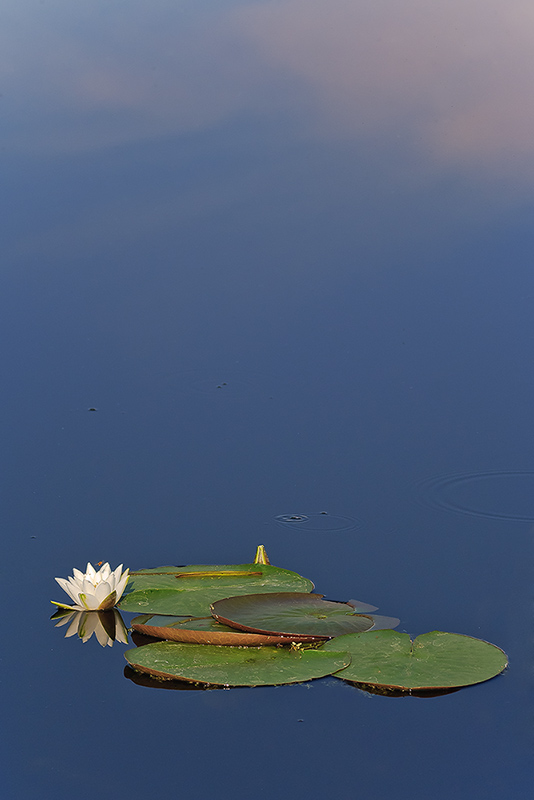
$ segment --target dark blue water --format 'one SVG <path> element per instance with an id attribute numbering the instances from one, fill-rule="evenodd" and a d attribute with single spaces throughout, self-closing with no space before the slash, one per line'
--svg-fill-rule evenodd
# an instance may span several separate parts
<path id="1" fill-rule="evenodd" d="M 316 797 L 416 800 L 526 798 L 532 781 L 532 587 L 534 502 L 529 491 L 533 462 L 533 163 L 531 105 L 532 34 L 522 4 L 383 2 L 157 2 L 9 2 L 2 8 L 1 80 L 3 221 L 0 302 L 2 397 L 1 498 L 5 600 L 4 705 L 9 800 L 186 795 L 191 798 Z M 169 691 L 139 686 L 124 676 L 123 644 L 109 648 L 68 638 L 49 622 L 50 599 L 64 600 L 53 578 L 102 560 L 137 568 L 171 564 L 248 562 L 262 542 L 274 564 L 299 571 L 330 599 L 358 598 L 402 619 L 400 629 L 415 635 L 435 629 L 469 634 L 500 645 L 511 657 L 507 673 L 485 684 L 433 699 L 373 697 L 332 678 L 305 685 L 222 691 Z M 283 523 L 281 515 L 303 515 L 320 525 Z"/>

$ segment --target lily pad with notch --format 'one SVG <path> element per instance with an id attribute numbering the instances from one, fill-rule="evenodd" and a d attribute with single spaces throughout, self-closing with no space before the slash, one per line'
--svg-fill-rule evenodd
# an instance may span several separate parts
<path id="1" fill-rule="evenodd" d="M 420 635 L 412 641 L 408 634 L 390 630 L 382 630 L 363 635 L 355 634 L 339 636 L 319 648 L 325 652 L 346 650 L 352 657 L 351 664 L 335 676 L 348 681 L 372 686 L 409 691 L 413 690 L 424 691 L 466 686 L 489 680 L 503 671 L 507 665 L 507 656 L 501 649 L 490 643 L 464 635 L 437 631 Z"/>
<path id="2" fill-rule="evenodd" d="M 286 644 L 294 642 L 306 642 L 313 641 L 313 637 L 305 636 L 292 636 L 268 635 L 239 631 L 216 621 L 213 617 L 185 617 L 162 615 L 149 614 L 137 616 L 132 620 L 131 625 L 134 630 L 145 635 L 165 640 L 203 644 L 239 646 L 256 646 Z"/>
<path id="3" fill-rule="evenodd" d="M 203 645 L 164 641 L 125 651 L 125 658 L 134 670 L 162 679 L 182 680 L 213 685 L 238 686 L 280 685 L 307 681 L 329 675 L 346 667 L 350 662 L 350 654 L 331 651 L 325 652 L 315 649 L 305 650 L 274 647 L 242 647 Z"/>
<path id="4" fill-rule="evenodd" d="M 314 587 L 312 582 L 294 572 L 263 563 L 234 565 L 192 565 L 180 567 L 167 566 L 130 572 L 130 579 L 119 606 L 122 610 L 131 612 L 200 617 L 210 615 L 210 604 L 222 598 L 250 593 L 293 592 L 310 592 Z"/>
<path id="5" fill-rule="evenodd" d="M 245 631 L 271 635 L 278 634 L 284 636 L 305 635 L 317 640 L 323 640 L 348 633 L 362 632 L 371 629 L 374 624 L 372 616 L 356 614 L 353 606 L 346 603 L 327 601 L 319 594 L 281 592 L 263 595 L 252 594 L 226 598 L 213 603 L 211 607 L 213 616 L 220 622 L 233 628 Z"/>

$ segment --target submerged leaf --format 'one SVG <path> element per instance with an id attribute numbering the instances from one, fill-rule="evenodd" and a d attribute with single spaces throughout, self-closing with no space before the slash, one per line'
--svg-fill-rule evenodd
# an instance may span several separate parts
<path id="1" fill-rule="evenodd" d="M 346 680 L 376 686 L 407 690 L 427 690 L 466 686 L 488 680 L 503 671 L 507 665 L 507 655 L 497 647 L 484 641 L 463 635 L 436 631 L 418 636 L 412 642 L 408 634 L 389 630 L 347 635 L 335 638 L 320 648 L 323 652 L 346 650 L 352 657 L 351 665 L 335 676 Z"/>
<path id="2" fill-rule="evenodd" d="M 277 685 L 306 681 L 326 676 L 347 666 L 350 662 L 350 656 L 344 653 L 269 647 L 235 647 L 189 644 L 174 642 L 159 642 L 126 651 L 125 656 L 130 665 L 136 670 L 164 679 L 178 679 L 215 685 L 238 686 Z"/>

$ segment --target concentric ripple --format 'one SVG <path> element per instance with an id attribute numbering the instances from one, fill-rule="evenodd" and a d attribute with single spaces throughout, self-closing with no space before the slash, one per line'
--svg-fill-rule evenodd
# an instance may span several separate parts
<path id="1" fill-rule="evenodd" d="M 417 500 L 426 506 L 474 516 L 505 520 L 524 522 L 534 521 L 534 471 L 492 471 L 482 472 L 459 473 L 432 477 L 416 484 Z"/>
<path id="2" fill-rule="evenodd" d="M 299 513 L 291 513 L 278 515 L 274 518 L 277 523 L 286 527 L 293 527 L 302 532 L 307 531 L 322 532 L 327 533 L 348 531 L 359 527 L 360 523 L 356 518 L 346 516 L 330 514 L 327 512 L 308 512 L 307 514 Z"/>

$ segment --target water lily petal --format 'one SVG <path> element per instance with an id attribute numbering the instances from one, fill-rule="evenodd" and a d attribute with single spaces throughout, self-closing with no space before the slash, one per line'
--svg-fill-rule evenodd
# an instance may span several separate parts
<path id="1" fill-rule="evenodd" d="M 84 574 L 79 570 L 73 567 L 73 571 L 74 579 L 81 582 L 83 580 Z M 70 580 L 74 580 L 71 577 Z"/>
<path id="2" fill-rule="evenodd" d="M 108 562 L 104 563 L 101 568 L 97 574 L 97 578 L 99 578 L 99 580 L 108 580 L 109 577 L 112 573 L 110 566 Z"/>
<path id="3" fill-rule="evenodd" d="M 70 576 L 68 580 L 70 586 L 71 596 L 77 598 L 79 594 L 83 587 L 83 577 L 81 581 L 75 580 Z"/>
<path id="4" fill-rule="evenodd" d="M 122 564 L 121 564 L 113 571 L 112 575 L 116 585 L 118 584 L 121 578 L 122 572 Z"/>
<path id="5" fill-rule="evenodd" d="M 58 610 L 68 611 L 72 611 L 76 609 L 76 605 L 69 605 L 65 603 L 61 603 L 57 601 L 51 601 L 51 603 L 56 606 Z"/>
<path id="6" fill-rule="evenodd" d="M 83 609 L 89 611 L 97 610 L 99 606 L 98 600 L 93 592 L 87 592 L 85 593 L 81 592 L 79 596 L 79 601 Z"/>
<path id="7" fill-rule="evenodd" d="M 95 583 L 86 577 L 83 581 L 82 584 L 81 591 L 86 594 L 93 594 L 95 590 Z"/>
<path id="8" fill-rule="evenodd" d="M 80 609 L 83 610 L 90 610 L 89 606 L 86 602 L 86 596 L 82 591 L 79 595 L 79 599 Z"/>
<path id="9" fill-rule="evenodd" d="M 126 574 L 127 576 L 129 572 L 127 568 L 123 573 L 123 566 L 122 564 L 117 567 L 113 574 L 115 578 L 116 584 L 117 586 Z"/>
<path id="10" fill-rule="evenodd" d="M 99 610 L 104 611 L 112 608 L 116 603 L 116 594 L 113 590 L 109 595 L 102 600 L 98 607 Z"/>
<path id="11" fill-rule="evenodd" d="M 94 589 L 94 594 L 98 601 L 98 605 L 111 593 L 112 589 L 110 585 L 106 580 L 97 584 Z"/>
<path id="12" fill-rule="evenodd" d="M 124 591 L 126 586 L 129 579 L 129 572 L 127 568 L 122 577 L 115 587 L 115 589 L 117 596 L 117 602 L 119 601 Z"/>
<path id="13" fill-rule="evenodd" d="M 70 583 L 66 579 L 60 578 L 55 578 L 56 581 L 60 586 L 69 596 L 76 603 L 78 603 L 78 598 L 77 594 Z"/>

